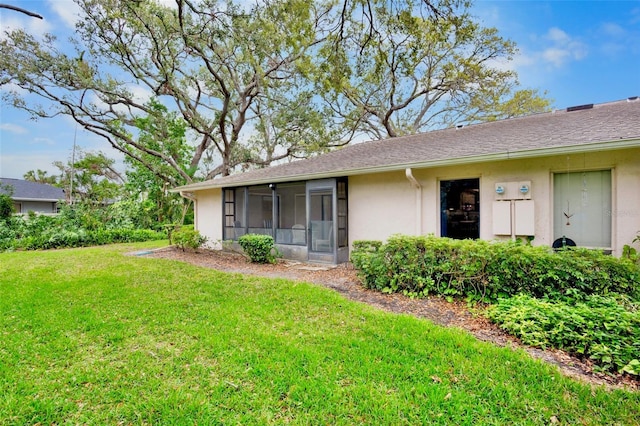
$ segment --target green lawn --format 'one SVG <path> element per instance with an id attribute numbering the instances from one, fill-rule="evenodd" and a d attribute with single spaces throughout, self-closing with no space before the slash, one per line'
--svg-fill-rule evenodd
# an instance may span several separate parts
<path id="1" fill-rule="evenodd" d="M 522 353 L 482 343 L 462 331 L 438 327 L 425 320 L 382 312 L 363 304 L 348 301 L 335 292 L 317 286 L 287 281 L 227 274 L 168 260 L 123 256 L 125 252 L 158 246 L 158 242 L 44 252 L 1 253 L 0 263 L 0 424 L 379 424 L 551 424 L 640 424 L 640 393 L 593 388 L 563 377 L 554 369 Z"/>

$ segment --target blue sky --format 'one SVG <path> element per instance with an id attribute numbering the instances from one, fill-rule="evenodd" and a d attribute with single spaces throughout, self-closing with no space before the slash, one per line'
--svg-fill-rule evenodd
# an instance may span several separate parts
<path id="1" fill-rule="evenodd" d="M 554 101 L 554 107 L 559 109 L 589 103 L 600 103 L 624 99 L 631 96 L 640 96 L 640 1 L 513 1 L 476 0 L 473 11 L 483 25 L 496 27 L 502 36 L 516 42 L 520 51 L 511 63 L 502 65 L 518 72 L 521 87 L 538 89 Z M 2 104 L 0 114 L 0 177 L 21 178 L 28 170 L 43 169 L 54 175 L 57 171 L 51 163 L 56 160 L 65 161 L 70 157 L 74 139 L 81 148 L 88 150 L 101 150 L 115 159 L 117 153 L 98 137 L 80 129 L 76 132 L 72 120 L 63 117 L 33 121 L 24 113 Z M 54 32 L 63 40 L 73 28 L 75 4 L 68 0 L 15 0 L 6 2 L 44 15 L 44 20 L 34 19 L 10 10 L 0 9 L 0 28 L 21 27 L 35 33 Z"/>

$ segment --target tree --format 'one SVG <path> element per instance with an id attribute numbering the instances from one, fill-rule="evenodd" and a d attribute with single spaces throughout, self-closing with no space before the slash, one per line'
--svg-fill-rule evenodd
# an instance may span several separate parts
<path id="1" fill-rule="evenodd" d="M 9 185 L 0 185 L 0 221 L 6 222 L 9 218 L 10 219 L 14 212 L 14 203 L 12 197 L 13 191 L 13 187 Z"/>
<path id="2" fill-rule="evenodd" d="M 35 170 L 31 170 L 22 176 L 25 180 L 38 183 L 47 184 L 57 186 L 58 184 L 58 177 L 54 176 L 47 176 L 48 172 L 40 169 Z"/>
<path id="3" fill-rule="evenodd" d="M 157 224 L 174 223 L 184 223 L 185 217 L 189 213 L 192 202 L 176 194 L 168 192 L 170 182 L 163 176 L 172 176 L 178 182 L 180 178 L 177 171 L 165 163 L 160 158 L 147 154 L 142 154 L 143 162 L 133 160 L 132 157 L 125 157 L 125 163 L 127 167 L 125 188 L 130 200 L 136 200 L 137 206 L 144 210 L 148 220 L 153 221 Z M 138 142 L 155 150 L 164 149 L 171 154 L 172 160 L 186 173 L 192 178 L 197 170 L 190 166 L 190 148 L 186 140 L 187 124 L 177 113 L 168 111 L 166 107 L 154 101 L 151 106 L 157 113 L 146 117 L 137 119 L 136 126 L 138 130 Z M 159 134 L 164 135 L 161 141 L 155 137 Z M 160 173 L 153 172 L 160 169 Z M 151 227 L 149 223 L 144 227 Z"/>
<path id="4" fill-rule="evenodd" d="M 264 165 L 304 151 L 305 147 L 331 144 L 332 140 L 300 141 L 295 134 L 326 134 L 318 130 L 332 127 L 311 99 L 306 108 L 318 111 L 319 120 L 299 122 L 295 128 L 282 127 L 269 130 L 277 132 L 278 139 L 263 135 L 269 126 L 257 125 L 263 111 L 271 111 L 275 105 L 282 110 L 295 110 L 308 89 L 287 83 L 303 73 L 309 62 L 309 52 L 323 37 L 323 25 L 328 13 L 327 9 L 304 0 L 267 1 L 257 3 L 246 11 L 231 2 L 176 0 L 176 8 L 165 7 L 150 1 L 96 0 L 77 0 L 84 16 L 77 25 L 77 36 L 73 41 L 76 52 L 72 56 L 60 51 L 55 37 L 48 35 L 40 42 L 23 31 L 12 31 L 0 44 L 0 51 L 6 64 L 0 72 L 0 83 L 11 83 L 40 97 L 56 107 L 52 109 L 28 103 L 16 91 L 5 93 L 5 100 L 42 118 L 67 113 L 86 129 L 103 137 L 116 149 L 142 164 L 172 186 L 193 181 L 193 174 L 187 170 L 198 170 L 207 178 L 228 174 L 238 165 Z M 137 118 L 152 116 L 161 121 L 164 113 L 153 106 L 158 103 L 178 112 L 190 130 L 189 168 L 175 162 L 169 149 L 163 145 L 163 134 L 152 135 L 161 145 L 153 148 L 137 138 Z M 245 143 L 251 138 L 270 149 L 267 156 L 255 150 L 249 155 Z M 154 98 L 151 102 L 139 99 L 132 89 L 143 87 Z M 176 172 L 169 174 L 156 167 L 158 163 L 147 161 L 151 156 Z M 270 126 L 280 125 L 281 120 L 271 120 Z"/>
<path id="5" fill-rule="evenodd" d="M 78 150 L 74 158 L 66 162 L 56 161 L 52 164 L 60 170 L 60 175 L 58 179 L 58 186 L 64 188 L 70 202 L 75 203 L 82 202 L 90 205 L 99 206 L 112 202 L 119 197 L 124 180 L 120 173 L 114 168 L 115 160 L 108 158 L 103 152 L 97 152 Z"/>
<path id="6" fill-rule="evenodd" d="M 516 74 L 499 66 L 501 61 L 509 61 L 516 51 L 514 43 L 500 37 L 495 28 L 482 28 L 469 14 L 470 1 L 443 0 L 434 10 L 432 4 L 427 7 L 429 13 L 422 13 L 424 2 L 412 0 L 366 0 L 366 19 L 362 19 L 358 14 L 348 13 L 340 33 L 332 35 L 335 43 L 325 45 L 323 53 L 326 58 L 318 68 L 319 93 L 323 93 L 338 115 L 375 139 L 392 137 L 465 123 L 505 118 L 549 109 L 550 101 L 542 97 L 534 90 L 514 90 L 517 86 Z M 351 7 L 359 7 L 358 2 L 353 0 Z"/>

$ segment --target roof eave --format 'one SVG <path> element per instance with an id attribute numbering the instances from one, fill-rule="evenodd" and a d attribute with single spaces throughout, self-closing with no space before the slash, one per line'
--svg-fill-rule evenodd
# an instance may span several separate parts
<path id="1" fill-rule="evenodd" d="M 17 197 L 11 197 L 12 200 L 17 201 L 24 201 L 45 202 L 58 202 L 63 200 L 65 198 L 53 199 L 37 198 Z"/>
<path id="2" fill-rule="evenodd" d="M 640 138 L 636 138 L 584 144 L 525 150 L 507 151 L 496 153 L 408 163 L 402 163 L 362 168 L 337 170 L 333 171 L 313 173 L 294 174 L 281 177 L 250 179 L 239 182 L 218 184 L 215 179 L 174 188 L 170 192 L 190 192 L 229 187 L 234 187 L 307 180 L 312 180 L 337 177 L 389 172 L 403 170 L 407 168 L 414 168 L 421 169 L 460 165 L 476 163 L 550 156 L 590 152 L 603 151 L 640 147 Z"/>

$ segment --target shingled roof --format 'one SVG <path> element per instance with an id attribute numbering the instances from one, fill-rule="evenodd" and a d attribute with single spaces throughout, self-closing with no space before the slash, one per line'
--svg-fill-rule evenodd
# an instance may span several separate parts
<path id="1" fill-rule="evenodd" d="M 315 157 L 232 175 L 176 188 L 181 191 L 192 191 L 206 189 L 324 178 L 415 168 L 424 168 L 520 158 L 530 158 L 557 154 L 607 150 L 631 147 L 640 147 L 640 100 L 636 97 L 626 100 L 594 105 L 590 105 L 528 116 L 435 131 L 414 135 L 355 144 Z"/>
<path id="2" fill-rule="evenodd" d="M 37 183 L 29 181 L 9 178 L 0 178 L 0 193 L 7 194 L 7 192 L 4 187 L 7 186 L 13 187 L 13 191 L 11 194 L 11 198 L 17 201 L 39 201 L 54 202 L 65 199 L 65 195 L 63 189 L 46 184 Z"/>

